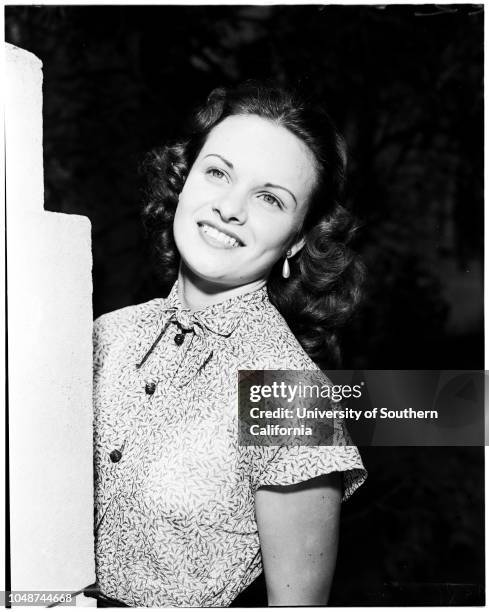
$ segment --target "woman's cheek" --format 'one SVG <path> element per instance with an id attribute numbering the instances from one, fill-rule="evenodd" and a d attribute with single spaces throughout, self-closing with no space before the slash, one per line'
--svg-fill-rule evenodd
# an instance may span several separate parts
<path id="1" fill-rule="evenodd" d="M 277 260 L 281 253 L 285 251 L 290 239 L 294 233 L 294 228 L 287 220 L 281 219 L 276 215 L 257 215 L 254 224 L 254 233 L 257 243 L 261 245 L 262 249 L 276 253 Z"/>

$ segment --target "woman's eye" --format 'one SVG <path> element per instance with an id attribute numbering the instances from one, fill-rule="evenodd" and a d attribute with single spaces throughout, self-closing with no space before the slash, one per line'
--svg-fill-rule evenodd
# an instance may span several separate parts
<path id="1" fill-rule="evenodd" d="M 278 198 L 269 193 L 262 193 L 264 194 L 260 194 L 260 198 L 266 203 L 272 206 L 276 206 L 277 207 L 282 208 L 282 204 Z"/>
<path id="2" fill-rule="evenodd" d="M 217 168 L 211 168 L 207 170 L 207 174 L 217 179 L 222 179 L 226 178 L 226 174 L 221 170 Z"/>

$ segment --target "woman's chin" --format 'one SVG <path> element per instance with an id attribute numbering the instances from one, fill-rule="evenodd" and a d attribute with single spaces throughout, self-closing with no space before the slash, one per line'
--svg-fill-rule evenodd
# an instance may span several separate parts
<path id="1" fill-rule="evenodd" d="M 227 270 L 223 269 L 222 265 L 220 266 L 206 265 L 201 262 L 203 261 L 197 262 L 188 261 L 182 266 L 181 273 L 184 277 L 190 278 L 195 282 L 205 282 L 218 285 L 232 285 L 234 281 L 234 275 Z"/>

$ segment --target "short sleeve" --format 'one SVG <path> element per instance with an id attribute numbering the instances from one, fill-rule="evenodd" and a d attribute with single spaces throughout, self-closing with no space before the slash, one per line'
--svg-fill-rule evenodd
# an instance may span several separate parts
<path id="1" fill-rule="evenodd" d="M 300 483 L 319 476 L 335 472 L 342 473 L 343 489 L 343 501 L 347 500 L 353 493 L 366 480 L 367 474 L 357 447 L 353 445 L 341 446 L 297 446 L 268 447 L 261 457 L 261 461 L 255 464 L 257 471 L 253 480 L 255 490 L 262 486 L 273 485 L 285 486 Z"/>
<path id="2" fill-rule="evenodd" d="M 366 480 L 367 474 L 358 449 L 353 443 L 343 420 L 334 420 L 334 433 L 331 439 L 332 445 L 310 445 L 300 444 L 277 446 L 255 447 L 259 454 L 258 461 L 254 462 L 253 486 L 255 491 L 262 486 L 283 486 L 297 484 L 324 475 L 336 472 L 342 474 L 343 501 L 347 500 Z"/>
<path id="3" fill-rule="evenodd" d="M 334 472 L 341 473 L 343 486 L 343 501 L 347 500 L 366 480 L 367 474 L 358 449 L 353 443 L 343 421 L 339 419 L 333 419 L 334 431 L 330 440 L 332 445 L 295 444 L 279 446 L 251 446 L 255 455 L 251 480 L 254 491 L 263 486 L 283 486 L 295 484 Z M 303 384 L 317 384 L 322 381 L 326 386 L 331 384 L 329 377 L 308 357 L 290 331 L 284 331 L 283 325 L 273 335 L 275 343 L 278 337 L 282 339 L 279 356 L 275 353 L 276 347 L 270 353 L 267 360 L 257 358 L 254 369 L 281 371 L 281 379 L 292 384 L 297 381 L 297 372 L 301 371 L 300 379 Z M 305 407 L 309 407 L 309 402 L 296 397 L 294 405 L 299 406 L 303 402 Z"/>

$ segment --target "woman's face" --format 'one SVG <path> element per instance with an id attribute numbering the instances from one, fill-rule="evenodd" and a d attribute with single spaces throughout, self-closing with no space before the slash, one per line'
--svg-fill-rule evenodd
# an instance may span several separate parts
<path id="1" fill-rule="evenodd" d="M 212 130 L 190 171 L 179 199 L 174 221 L 174 237 L 183 262 L 191 272 L 204 281 L 230 288 L 266 278 L 274 264 L 285 255 L 289 247 L 294 254 L 300 247 L 299 234 L 316 177 L 313 155 L 303 142 L 288 130 L 256 115 L 235 115 L 225 119 Z"/>

